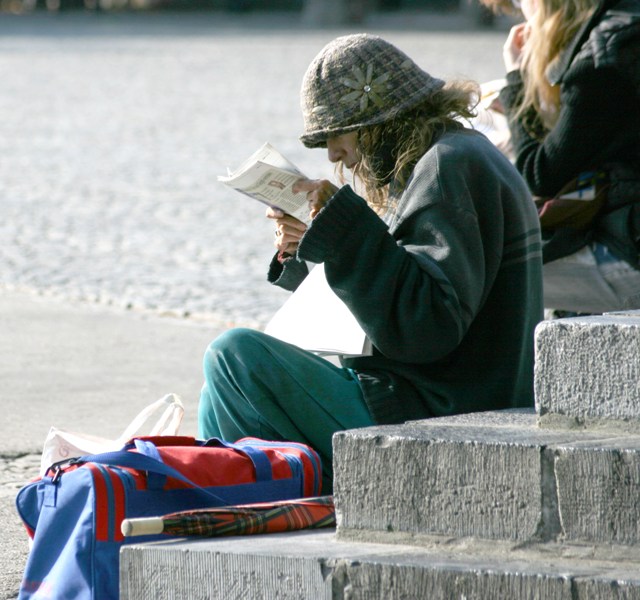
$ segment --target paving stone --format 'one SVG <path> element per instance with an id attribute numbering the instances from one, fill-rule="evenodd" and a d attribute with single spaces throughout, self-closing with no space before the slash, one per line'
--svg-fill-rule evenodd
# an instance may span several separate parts
<path id="1" fill-rule="evenodd" d="M 309 151 L 300 142 L 299 84 L 310 61 L 329 40 L 345 31 L 303 26 L 297 13 L 231 15 L 218 11 L 133 13 L 124 10 L 96 14 L 69 11 L 63 15 L 2 15 L 0 22 L 0 71 L 4 74 L 0 94 L 0 209 L 0 287 L 45 292 L 56 297 L 152 311 L 196 315 L 217 323 L 263 327 L 288 294 L 266 282 L 267 266 L 273 252 L 273 223 L 264 217 L 264 207 L 217 182 L 216 177 L 237 166 L 263 143 L 269 140 L 309 176 L 333 178 L 334 170 L 323 151 Z M 501 49 L 507 31 L 468 32 L 454 16 L 421 16 L 401 12 L 377 19 L 369 25 L 440 76 L 494 79 L 503 75 Z"/>

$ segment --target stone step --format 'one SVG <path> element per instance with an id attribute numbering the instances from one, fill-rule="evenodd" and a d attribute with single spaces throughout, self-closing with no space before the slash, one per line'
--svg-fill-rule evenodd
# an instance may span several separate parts
<path id="1" fill-rule="evenodd" d="M 593 431 L 539 429 L 534 411 L 497 411 L 346 431 L 334 435 L 334 490 L 339 534 L 359 537 L 362 541 L 373 540 L 380 532 L 400 532 L 410 535 L 441 535 L 456 538 L 476 538 L 524 543 L 558 541 L 593 544 L 637 544 L 640 540 L 640 435 Z"/>
<path id="2" fill-rule="evenodd" d="M 145 600 L 160 598 L 291 599 L 326 599 L 419 598 L 440 599 L 503 598 L 640 600 L 640 503 L 637 499 L 640 488 L 640 392 L 640 312 L 544 322 L 536 331 L 536 410 L 489 412 L 341 432 L 334 436 L 335 496 L 338 530 L 127 545 L 121 551 L 121 599 Z"/>
<path id="3" fill-rule="evenodd" d="M 121 552 L 120 569 L 120 600 L 143 600 L 199 598 L 233 600 L 327 600 L 420 599 L 439 600 L 504 599 L 573 600 L 577 598 L 607 600 L 640 600 L 640 575 L 637 568 L 638 556 L 611 551 L 600 557 L 590 548 L 547 545 L 525 547 L 500 543 L 483 544 L 443 539 L 422 540 L 423 546 L 346 541 L 340 539 L 331 530 L 255 536 L 167 542 L 124 546 Z"/>
<path id="4" fill-rule="evenodd" d="M 540 416 L 540 424 L 544 427 L 586 427 L 615 428 L 632 432 L 637 431 L 640 421 L 640 311 L 606 313 L 599 316 L 543 321 L 536 330 L 535 375 L 536 408 Z"/>

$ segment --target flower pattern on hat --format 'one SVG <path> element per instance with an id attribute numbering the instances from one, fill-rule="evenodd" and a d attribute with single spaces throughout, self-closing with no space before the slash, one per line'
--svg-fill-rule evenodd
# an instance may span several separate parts
<path id="1" fill-rule="evenodd" d="M 339 37 L 325 46 L 309 65 L 302 82 L 300 98 L 304 122 L 304 132 L 300 139 L 308 147 L 325 147 L 328 138 L 385 122 L 415 107 L 444 85 L 444 81 L 434 77 L 422 69 L 402 51 L 380 37 L 368 34 L 354 34 Z"/>
<path id="2" fill-rule="evenodd" d="M 352 68 L 354 79 L 344 78 L 341 83 L 354 91 L 349 92 L 340 98 L 339 101 L 346 104 L 354 104 L 358 103 L 360 111 L 363 112 L 368 108 L 370 99 L 377 106 L 381 108 L 384 104 L 383 96 L 389 88 L 386 84 L 390 77 L 390 73 L 386 72 L 375 78 L 373 74 L 373 65 L 369 63 L 366 67 L 366 75 L 359 66 L 355 65 Z"/>

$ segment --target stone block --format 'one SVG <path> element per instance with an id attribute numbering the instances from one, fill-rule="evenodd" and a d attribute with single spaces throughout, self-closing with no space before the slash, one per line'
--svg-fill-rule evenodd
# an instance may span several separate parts
<path id="1" fill-rule="evenodd" d="M 535 389 L 536 407 L 542 426 L 612 426 L 617 424 L 624 429 L 624 423 L 629 423 L 629 429 L 636 429 L 640 419 L 640 310 L 627 313 L 611 313 L 600 316 L 544 321 L 536 328 L 535 375 Z"/>
<path id="2" fill-rule="evenodd" d="M 560 540 L 590 543 L 640 544 L 640 504 L 637 500 L 640 483 L 640 436 L 623 435 L 607 438 L 601 432 L 539 429 L 533 411 L 501 411 L 411 422 L 404 425 L 365 428 L 338 433 L 334 437 L 335 494 L 338 534 L 363 540 L 375 540 L 381 532 L 401 532 L 412 535 L 437 535 L 526 542 Z"/>
<path id="3" fill-rule="evenodd" d="M 610 439 L 600 439 L 596 445 L 593 441 L 557 445 L 553 450 L 557 494 L 558 516 L 563 540 L 592 543 L 636 545 L 640 543 L 640 447 L 640 437 L 622 436 Z"/>
<path id="4" fill-rule="evenodd" d="M 436 600 L 488 598 L 552 598 L 556 600 L 572 600 L 577 597 L 604 600 L 640 599 L 640 581 L 633 561 L 572 560 L 564 558 L 561 551 L 537 548 L 523 549 L 496 544 L 470 549 L 463 546 L 436 542 L 431 546 L 362 543 L 337 540 L 332 531 L 308 532 L 123 546 L 120 564 L 120 600 L 166 600 L 192 598 L 235 600 L 263 600 L 267 598 L 282 600 L 398 600 L 410 598 Z M 574 595 L 577 588 L 593 595 Z"/>

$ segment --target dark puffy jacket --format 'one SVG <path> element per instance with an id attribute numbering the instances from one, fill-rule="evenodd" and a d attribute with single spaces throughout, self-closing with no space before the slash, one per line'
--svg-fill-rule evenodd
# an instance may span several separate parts
<path id="1" fill-rule="evenodd" d="M 560 231 L 561 243 L 554 246 L 554 254 L 545 256 L 547 260 L 574 252 L 592 240 L 601 242 L 636 268 L 640 268 L 638 257 L 640 236 L 640 0 L 603 0 L 591 18 L 578 32 L 572 42 L 548 72 L 550 82 L 561 87 L 561 110 L 557 123 L 542 141 L 533 138 L 520 121 L 512 120 L 510 125 L 516 156 L 516 165 L 523 175 L 534 195 L 551 197 L 582 171 L 603 170 L 609 175 L 610 183 L 606 203 L 593 228 L 586 232 Z M 501 100 L 510 114 L 523 87 L 520 73 L 515 71 L 507 75 L 508 86 L 501 92 Z"/>

